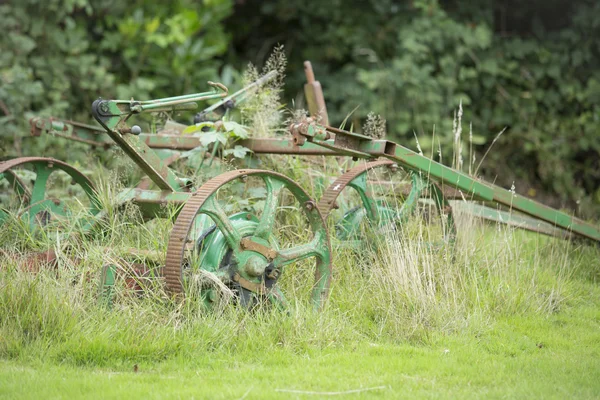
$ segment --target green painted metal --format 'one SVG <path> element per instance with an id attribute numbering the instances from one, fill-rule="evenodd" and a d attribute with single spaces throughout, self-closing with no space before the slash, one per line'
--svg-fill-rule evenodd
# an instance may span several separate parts
<path id="1" fill-rule="evenodd" d="M 419 171 L 433 171 L 432 175 L 445 178 L 440 180 L 451 187 L 455 187 L 461 190 L 466 197 L 471 200 L 483 200 L 490 201 L 502 199 L 483 183 L 443 166 L 432 164 L 430 160 L 402 147 L 397 147 L 396 150 L 405 162 L 404 166 Z M 68 138 L 92 145 L 104 147 L 116 144 L 106 136 L 105 131 L 97 127 L 70 121 L 37 118 L 32 121 L 32 130 L 38 134 L 45 132 L 56 136 Z M 336 150 L 335 140 L 328 140 L 315 143 L 308 141 L 301 146 L 296 145 L 293 140 L 279 139 L 249 139 L 239 142 L 242 146 L 247 147 L 257 154 L 331 155 L 339 155 L 344 152 Z M 170 159 L 176 155 L 178 151 L 193 149 L 201 145 L 200 140 L 202 133 L 188 135 L 172 134 L 142 134 L 138 137 L 153 150 L 163 162 Z M 386 141 L 374 141 L 359 134 L 352 137 L 362 140 L 359 155 L 373 157 L 377 155 L 385 155 L 386 147 L 391 148 L 398 146 L 394 143 Z M 539 223 L 533 219 L 521 220 L 519 225 L 525 229 L 536 230 Z M 486 213 L 480 213 L 476 207 L 472 208 L 475 214 L 484 218 L 492 214 Z M 347 155 L 356 156 L 357 152 L 352 152 Z M 510 202 L 505 200 L 500 203 L 505 204 Z M 569 232 L 562 232 L 561 237 Z M 327 136 L 321 132 L 321 137 Z M 505 218 L 499 221 L 509 221 Z M 471 185 L 475 184 L 472 191 Z M 147 215 L 152 214 L 148 210 Z"/>
<path id="2" fill-rule="evenodd" d="M 472 202 L 458 201 L 451 201 L 452 209 L 490 221 L 500 223 L 535 232 L 564 239 L 570 239 L 572 236 L 568 231 L 558 228 L 553 225 L 541 220 L 532 218 L 525 215 L 521 215 L 515 212 L 510 212 L 477 204 Z"/>
<path id="3" fill-rule="evenodd" d="M 30 120 L 31 129 L 34 136 L 39 136 L 43 133 L 87 144 L 101 148 L 107 148 L 117 145 L 107 134 L 105 130 L 98 126 L 84 124 L 72 121 L 52 118 L 35 117 Z M 322 146 L 308 142 L 301 147 L 297 146 L 292 140 L 284 139 L 274 139 L 250 138 L 235 143 L 251 149 L 255 154 L 279 154 L 302 155 L 340 155 L 334 151 L 327 149 Z M 156 134 L 150 133 L 142 133 L 138 136 L 147 146 L 155 150 L 163 149 L 177 151 L 185 151 L 194 149 L 201 146 L 201 138 L 205 132 L 186 134 L 173 134 L 171 129 L 167 129 L 164 133 L 160 131 Z M 325 142 L 333 145 L 333 140 Z M 159 155 L 162 159 L 166 158 Z"/>
<path id="4" fill-rule="evenodd" d="M 306 126 L 295 126 L 291 130 L 295 138 L 300 134 L 307 138 L 311 142 L 343 154 L 349 151 L 356 157 L 372 158 L 379 157 L 385 157 L 398 163 L 398 165 L 411 170 L 420 172 L 423 178 L 428 179 L 461 191 L 467 200 L 479 200 L 495 202 L 524 213 L 534 218 L 545 221 L 557 227 L 589 239 L 600 242 L 600 230 L 593 226 L 566 213 L 551 208 L 508 190 L 476 179 L 421 155 L 394 142 L 383 140 L 373 140 L 368 137 L 337 129 L 333 130 L 328 127 L 319 126 L 309 121 Z M 329 136 L 324 132 L 335 133 L 336 137 L 334 143 L 321 140 Z"/>
<path id="5" fill-rule="evenodd" d="M 349 242 L 359 239 L 358 227 L 365 219 L 379 227 L 394 221 L 404 222 L 413 213 L 426 196 L 441 215 L 444 244 L 454 240 L 455 228 L 450 203 L 444 195 L 445 188 L 457 189 L 467 200 L 494 202 L 529 215 L 533 218 L 515 216 L 475 205 L 465 209 L 471 214 L 560 237 L 569 237 L 570 232 L 600 242 L 600 231 L 595 227 L 565 213 L 545 206 L 512 192 L 479 180 L 429 159 L 396 143 L 385 140 L 374 140 L 370 137 L 315 123 L 311 118 L 291 125 L 292 140 L 250 139 L 237 143 L 249 148 L 258 154 L 342 155 L 365 159 L 388 158 L 411 172 L 412 188 L 399 210 L 370 196 L 366 172 L 352 179 L 348 184 L 359 195 L 361 206 L 346 213 L 338 225 Z M 146 218 L 177 215 L 181 208 L 194 194 L 189 179 L 180 178 L 169 166 L 182 150 L 194 149 L 201 145 L 202 128 L 214 126 L 210 119 L 221 119 L 236 101 L 242 101 L 254 90 L 275 76 L 275 71 L 228 97 L 227 87 L 210 82 L 215 91 L 144 101 L 126 100 L 96 100 L 92 107 L 94 117 L 104 129 L 69 121 L 37 118 L 31 121 L 34 136 L 45 132 L 101 147 L 117 145 L 142 169 L 160 190 L 127 189 L 118 196 L 118 204 L 130 201 L 137 204 Z M 260 218 L 249 212 L 228 215 L 213 193 L 204 200 L 194 219 L 191 237 L 195 240 L 196 254 L 189 259 L 191 268 L 207 271 L 230 283 L 234 272 L 237 282 L 256 287 L 264 284 L 267 267 L 281 273 L 289 264 L 308 258 L 316 258 L 318 279 L 314 287 L 312 301 L 318 307 L 329 285 L 331 256 L 327 231 L 319 211 L 306 193 L 292 181 L 278 174 L 261 171 L 254 173 L 263 180 L 267 192 Z M 281 248 L 273 232 L 282 189 L 288 189 L 300 203 L 309 220 L 314 235 L 309 242 L 290 248 Z M 154 121 L 150 133 L 142 133 L 138 126 L 129 126 L 130 119 L 137 114 L 196 109 L 198 100 L 222 99 L 198 114 L 197 133 L 177 128 L 164 133 L 155 133 Z M 11 176 L 2 174 L 22 197 L 29 200 L 29 222 L 43 211 L 59 213 L 58 205 L 44 197 L 47 179 L 52 172 L 52 166 L 41 164 L 35 166 L 37 178 L 30 194 Z M 115 265 L 106 267 L 102 275 L 101 298 L 112 304 L 116 270 Z M 285 297 L 276 286 L 266 293 L 272 301 L 280 306 L 286 304 Z M 204 298 L 208 305 L 215 299 L 214 289 L 207 289 Z M 7 214 L 0 209 L 0 223 Z M 213 146 L 213 157 L 218 149 Z M 172 270 L 180 267 L 176 263 Z"/>
<path id="6" fill-rule="evenodd" d="M 228 281 L 230 272 L 224 265 L 223 261 L 227 258 L 231 248 L 229 242 L 221 230 L 215 229 L 216 227 L 210 218 L 206 218 L 207 214 L 202 214 L 196 217 L 194 224 L 195 236 L 195 253 L 190 264 L 192 274 L 198 270 L 208 271 L 224 281 Z M 238 232 L 243 236 L 250 236 L 255 232 L 259 221 L 254 214 L 246 212 L 242 212 L 230 216 L 226 216 L 234 230 Z M 217 298 L 217 291 L 208 285 L 207 287 L 202 288 L 202 296 L 205 306 L 210 309 L 214 304 Z M 272 247 L 277 249 L 280 247 L 274 237 L 270 237 L 268 243 Z"/>
<path id="7" fill-rule="evenodd" d="M 233 102 L 233 105 L 243 102 L 246 98 L 253 94 L 258 89 L 270 81 L 277 77 L 278 72 L 274 70 L 267 73 L 252 83 L 229 96 L 203 110 L 203 113 L 207 115 L 214 112 L 225 105 L 229 102 Z"/>
<path id="8" fill-rule="evenodd" d="M 357 177 L 351 181 L 348 185 L 355 190 L 358 194 L 361 200 L 363 206 L 366 212 L 367 218 L 374 223 L 378 223 L 380 216 L 378 212 L 377 204 L 367 193 L 367 171 Z"/>
<path id="9" fill-rule="evenodd" d="M 247 139 L 239 143 L 259 154 L 342 155 L 365 158 L 386 157 L 398 162 L 404 167 L 417 171 L 447 186 L 460 190 L 467 200 L 494 201 L 545 221 L 567 231 L 572 230 L 577 234 L 585 236 L 594 240 L 600 240 L 597 228 L 575 218 L 506 190 L 475 179 L 429 159 L 393 142 L 382 140 L 374 140 L 362 135 L 347 133 L 352 139 L 358 140 L 357 150 L 349 150 L 336 145 L 334 140 L 320 140 L 313 138 L 299 147 L 293 140 L 277 139 Z M 93 126 L 66 121 L 37 119 L 32 121 L 32 128 L 97 146 L 107 146 L 115 143 L 100 134 L 105 131 Z M 169 149 L 174 151 L 189 150 L 200 146 L 201 133 L 189 135 L 157 134 L 142 134 L 138 137 L 149 147 L 155 150 L 160 160 L 167 160 L 172 153 L 163 152 L 158 149 Z M 327 138 L 327 127 L 311 126 L 307 135 L 318 131 L 318 137 L 323 139 Z M 528 220 L 530 229 L 535 230 L 534 220 Z M 181 181 L 177 179 L 177 185 L 181 188 Z"/>
<path id="10" fill-rule="evenodd" d="M 216 87 L 214 91 L 147 101 L 123 100 L 107 100 L 97 99 L 92 106 L 92 113 L 94 117 L 106 131 L 111 138 L 150 178 L 160 189 L 167 191 L 189 191 L 188 181 L 179 179 L 163 160 L 142 140 L 137 136 L 142 132 L 138 126 L 128 127 L 126 121 L 134 115 L 146 112 L 154 113 L 179 109 L 183 106 L 200 101 L 225 97 L 227 93 L 227 88 L 220 84 L 209 82 L 211 86 Z"/>
<path id="11" fill-rule="evenodd" d="M 176 216 L 178 211 L 177 207 L 183 205 L 191 196 L 191 192 L 175 192 L 138 189 L 134 188 L 132 189 L 124 189 L 118 196 L 116 200 L 117 204 L 123 204 L 127 202 L 132 202 L 138 205 L 143 216 L 148 219 L 170 215 L 171 211 L 175 212 L 174 216 Z M 168 205 L 175 206 L 175 210 L 168 210 L 165 206 Z"/>
<path id="12" fill-rule="evenodd" d="M 125 106 L 117 101 L 96 100 L 93 104 L 92 108 L 93 114 L 97 121 L 105 128 L 107 133 L 114 141 L 144 172 L 161 189 L 167 191 L 185 191 L 189 189 L 186 186 L 168 167 L 153 150 L 144 143 L 139 137 L 132 133 L 132 128 L 125 126 L 125 121 L 131 116 L 135 114 L 132 110 L 128 113 L 122 110 Z"/>
<path id="13" fill-rule="evenodd" d="M 331 258 L 327 231 L 323 220 L 317 208 L 308 195 L 297 184 L 281 175 L 269 172 L 248 170 L 248 174 L 262 179 L 266 190 L 266 196 L 260 218 L 250 213 L 239 213 L 229 217 L 216 197 L 216 192 L 206 198 L 197 212 L 191 230 L 196 233 L 195 238 L 188 235 L 187 239 L 196 242 L 201 238 L 203 243 L 199 256 L 191 258 L 197 260 L 191 268 L 201 268 L 217 275 L 226 282 L 236 275 L 249 285 L 264 285 L 267 268 L 276 271 L 277 275 L 285 272 L 285 266 L 307 258 L 315 258 L 318 279 L 312 291 L 312 302 L 317 307 L 321 306 L 323 295 L 327 293 L 328 285 L 331 278 L 330 264 Z M 304 208 L 303 212 L 307 217 L 314 237 L 307 243 L 281 250 L 273 231 L 275 224 L 276 212 L 279 206 L 280 194 L 283 189 L 287 189 Z M 280 307 L 284 307 L 287 301 L 279 289 L 267 291 L 268 297 Z M 210 228 L 206 219 L 201 219 L 205 214 L 216 228 Z M 201 234 L 211 229 L 215 231 L 207 235 Z M 221 186 L 226 185 L 229 181 L 221 181 Z"/>
<path id="14" fill-rule="evenodd" d="M 111 309 L 114 303 L 115 291 L 116 274 L 118 266 L 114 264 L 107 264 L 102 267 L 100 282 L 99 297 L 101 305 L 109 309 Z"/>
<path id="15" fill-rule="evenodd" d="M 32 136 L 38 136 L 45 134 L 50 134 L 54 136 L 60 137 L 102 148 L 107 148 L 115 144 L 110 137 L 106 135 L 106 131 L 98 126 L 86 124 L 68 120 L 64 120 L 53 118 L 35 117 L 29 120 Z"/>
<path id="16" fill-rule="evenodd" d="M 447 215 L 447 220 L 440 219 L 443 238 L 437 243 L 428 243 L 432 246 L 453 243 L 456 235 L 456 229 L 453 218 L 452 213 L 444 210 L 451 210 L 450 204 L 440 189 L 429 181 L 421 178 L 419 174 L 414 172 L 410 174 L 412 184 L 410 192 L 403 200 L 399 210 L 395 204 L 391 204 L 385 199 L 375 199 L 372 194 L 373 190 L 367 190 L 367 170 L 350 182 L 347 186 L 352 188 L 358 193 L 361 200 L 361 205 L 353 208 L 344 214 L 341 220 L 336 223 L 336 237 L 343 242 L 355 242 L 360 240 L 360 226 L 365 219 L 374 227 L 383 227 L 393 223 L 405 223 L 415 212 L 420 201 L 429 198 L 438 213 Z M 355 247 L 355 245 L 350 245 L 346 247 Z"/>
<path id="17" fill-rule="evenodd" d="M 76 184 L 81 187 L 89 201 L 89 215 L 96 215 L 100 210 L 100 204 L 94 188 L 86 177 L 70 165 L 54 159 L 41 157 L 24 157 L 0 163 L 0 169 L 4 169 L 0 174 L 0 180 L 7 180 L 10 188 L 16 191 L 21 201 L 21 207 L 18 212 L 22 219 L 26 220 L 29 226 L 34 229 L 39 225 L 44 224 L 46 219 L 51 216 L 68 217 L 70 212 L 60 199 L 48 198 L 48 182 L 50 175 L 57 171 L 63 171 L 71 178 L 72 184 Z M 32 167 L 35 177 L 30 191 L 18 177 L 16 171 L 24 166 Z M 0 215 L 0 225 L 8 216 L 7 211 L 3 211 Z M 85 224 L 86 216 L 77 222 Z"/>

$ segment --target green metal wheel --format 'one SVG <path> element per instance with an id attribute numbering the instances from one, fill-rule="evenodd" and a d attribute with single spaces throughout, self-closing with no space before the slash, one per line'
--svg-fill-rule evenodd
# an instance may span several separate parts
<path id="1" fill-rule="evenodd" d="M 423 178 L 418 173 L 407 173 L 400 169 L 392 161 L 384 160 L 359 164 L 340 176 L 324 193 L 319 203 L 319 207 L 326 219 L 331 215 L 335 220 L 336 237 L 345 244 L 354 247 L 359 246 L 363 238 L 362 226 L 366 223 L 376 230 L 410 222 L 410 217 L 416 214 L 424 219 L 428 226 L 427 230 L 419 233 L 431 245 L 450 243 L 454 240 L 456 230 L 452 214 L 452 210 L 444 193 L 438 185 Z M 354 197 L 355 201 L 348 201 L 343 197 Z M 354 189 L 349 194 L 346 188 Z"/>
<path id="2" fill-rule="evenodd" d="M 0 226 L 10 213 L 14 213 L 27 222 L 32 228 L 47 224 L 55 218 L 69 216 L 69 202 L 77 202 L 85 205 L 90 213 L 95 215 L 99 210 L 99 205 L 94 187 L 90 180 L 75 168 L 61 161 L 55 159 L 42 157 L 23 157 L 0 162 L 0 186 L 2 190 L 0 194 Z M 60 170 L 63 178 L 69 179 L 67 193 L 50 193 L 50 183 Z M 51 190 L 60 190 L 60 188 L 54 188 Z"/>
<path id="3" fill-rule="evenodd" d="M 328 296 L 332 269 L 330 244 L 324 220 L 316 205 L 304 190 L 293 181 L 280 174 L 262 170 L 238 170 L 222 174 L 206 182 L 185 204 L 178 216 L 171 233 L 168 245 L 164 274 L 168 289 L 174 293 L 183 293 L 186 280 L 196 273 L 203 274 L 213 280 L 202 287 L 203 295 L 208 305 L 216 301 L 218 286 L 222 285 L 232 291 L 242 306 L 249 307 L 267 301 L 283 308 L 287 303 L 279 281 L 293 265 L 307 259 L 315 259 L 314 282 L 309 284 L 312 304 L 317 308 L 321 308 Z M 230 205 L 220 195 L 237 182 L 249 180 L 260 183 L 265 194 L 260 212 L 246 211 L 231 213 L 227 211 Z M 310 235 L 291 246 L 283 244 L 275 216 L 283 208 L 306 221 Z M 295 206 L 280 204 L 283 194 L 291 195 Z M 243 203 L 244 199 L 234 198 L 233 202 Z"/>

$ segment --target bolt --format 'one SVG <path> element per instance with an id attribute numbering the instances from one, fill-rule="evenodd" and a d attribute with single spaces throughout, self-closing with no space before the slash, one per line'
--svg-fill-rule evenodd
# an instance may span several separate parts
<path id="1" fill-rule="evenodd" d="M 389 166 L 389 168 L 392 173 L 396 173 L 398 169 L 398 165 L 397 164 L 393 164 Z"/>
<path id="2" fill-rule="evenodd" d="M 249 220 L 251 220 L 252 219 L 252 215 L 249 213 L 246 214 L 246 219 Z"/>
<path id="3" fill-rule="evenodd" d="M 101 102 L 100 105 L 100 110 L 104 113 L 108 113 L 109 109 L 108 104 L 107 106 L 106 102 Z"/>
<path id="4" fill-rule="evenodd" d="M 339 204 L 336 202 L 335 201 L 332 207 L 332 208 L 337 210 L 338 208 L 339 210 Z"/>
<path id="5" fill-rule="evenodd" d="M 314 209 L 315 205 L 313 201 L 307 201 L 304 205 L 307 211 L 312 211 Z"/>
<path id="6" fill-rule="evenodd" d="M 247 175 L 242 175 L 240 178 L 240 179 L 242 182 L 246 182 L 248 177 Z"/>
<path id="7" fill-rule="evenodd" d="M 52 200 L 53 202 L 56 206 L 60 205 L 60 200 L 58 199 L 54 199 Z"/>
<path id="8" fill-rule="evenodd" d="M 47 168 L 53 168 L 54 164 L 53 162 L 48 162 L 47 166 L 49 167 Z"/>

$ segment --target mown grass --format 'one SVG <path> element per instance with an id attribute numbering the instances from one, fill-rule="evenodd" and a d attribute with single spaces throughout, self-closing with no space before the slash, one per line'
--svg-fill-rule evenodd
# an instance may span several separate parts
<path id="1" fill-rule="evenodd" d="M 121 258 L 128 248 L 140 248 L 164 254 L 171 223 L 168 219 L 143 223 L 135 207 L 117 210 L 109 206 L 117 190 L 112 182 L 102 189 L 106 211 L 101 228 L 88 237 L 56 235 L 49 228 L 43 233 L 32 233 L 16 219 L 3 226 L 0 283 L 0 394 L 10 398 L 68 397 L 203 398 L 282 398 L 322 395 L 284 392 L 275 389 L 321 392 L 339 392 L 377 387 L 351 396 L 372 397 L 594 397 L 600 395 L 600 289 L 600 252 L 595 247 L 552 239 L 506 227 L 488 225 L 464 215 L 457 215 L 458 235 L 454 246 L 430 247 L 424 239 L 424 218 L 415 217 L 402 226 L 364 233 L 372 239 L 359 249 L 349 249 L 333 240 L 335 266 L 331 297 L 322 313 L 313 312 L 307 297 L 312 282 L 309 263 L 288 270 L 282 283 L 291 303 L 288 313 L 266 308 L 249 312 L 231 305 L 218 312 L 207 312 L 193 295 L 182 301 L 172 301 L 158 285 L 139 298 L 121 289 L 111 310 L 98 303 L 98 274 L 104 263 Z M 19 255 L 51 247 L 59 257 L 58 269 L 33 274 L 20 267 Z M 296 163 L 291 170 L 303 187 L 322 190 Z M 297 217 L 284 215 L 280 226 L 298 226 Z M 337 166 L 328 164 L 333 175 Z"/>
<path id="2" fill-rule="evenodd" d="M 37 360 L 0 360 L 0 395 L 9 398 L 196 398 L 320 398 L 325 396 L 309 392 L 342 392 L 361 389 L 366 391 L 343 396 L 362 398 L 475 398 L 597 398 L 599 391 L 598 347 L 600 322 L 599 303 L 568 309 L 558 315 L 503 317 L 489 323 L 484 331 L 465 331 L 458 335 L 433 334 L 427 344 L 357 341 L 334 347 L 310 347 L 300 352 L 281 347 L 230 351 L 194 352 L 193 357 L 178 355 L 161 362 L 137 360 L 102 366 L 94 365 L 81 366 Z M 138 364 L 138 371 L 134 373 L 134 363 Z M 593 289 L 596 300 L 599 290 Z"/>

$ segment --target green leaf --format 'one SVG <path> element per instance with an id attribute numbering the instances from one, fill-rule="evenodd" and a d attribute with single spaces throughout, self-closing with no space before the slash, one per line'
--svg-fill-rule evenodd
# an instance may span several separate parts
<path id="1" fill-rule="evenodd" d="M 212 143 L 219 142 L 224 145 L 227 141 L 227 138 L 224 133 L 215 131 L 209 131 L 200 136 L 200 141 L 203 146 L 207 146 Z"/>
<path id="2" fill-rule="evenodd" d="M 245 147 L 238 145 L 236 145 L 233 149 L 229 149 L 225 150 L 224 154 L 227 156 L 228 155 L 232 155 L 236 158 L 244 158 L 251 150 Z"/>
<path id="3" fill-rule="evenodd" d="M 243 126 L 233 121 L 225 121 L 223 124 L 225 128 L 228 132 L 232 133 L 235 138 L 243 139 L 247 139 L 249 136 L 247 129 Z"/>
<path id="4" fill-rule="evenodd" d="M 145 24 L 145 30 L 147 34 L 151 34 L 155 32 L 159 28 L 160 24 L 160 18 L 156 17 L 154 18 Z"/>

